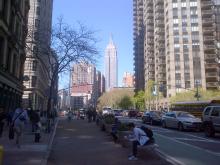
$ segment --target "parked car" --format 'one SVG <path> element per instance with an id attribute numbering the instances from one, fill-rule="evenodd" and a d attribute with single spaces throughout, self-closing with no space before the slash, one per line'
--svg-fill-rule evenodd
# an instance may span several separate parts
<path id="1" fill-rule="evenodd" d="M 122 113 L 123 111 L 119 109 L 114 109 L 113 112 L 114 115 L 117 116 L 122 116 Z"/>
<path id="2" fill-rule="evenodd" d="M 156 124 L 160 125 L 161 124 L 162 116 L 162 112 L 158 111 L 148 111 L 144 113 L 142 119 L 143 123 L 149 124 L 153 125 Z"/>
<path id="3" fill-rule="evenodd" d="M 134 117 L 136 117 L 134 118 L 138 117 L 138 111 L 136 110 L 129 110 L 128 113 L 128 117 L 131 117 L 129 118 Z"/>
<path id="4" fill-rule="evenodd" d="M 207 106 L 204 110 L 202 116 L 203 124 L 205 135 L 209 137 L 213 137 L 217 132 L 220 133 L 220 106 Z"/>
<path id="5" fill-rule="evenodd" d="M 103 108 L 102 113 L 103 115 L 112 114 L 113 114 L 113 110 L 110 108 Z"/>
<path id="6" fill-rule="evenodd" d="M 188 130 L 201 130 L 202 126 L 202 122 L 200 118 L 196 118 L 196 117 L 187 112 L 181 111 L 171 111 L 173 112 L 168 112 L 164 115 L 162 117 L 162 127 L 166 128 L 167 127 L 172 128 L 176 128 L 181 131 Z"/>

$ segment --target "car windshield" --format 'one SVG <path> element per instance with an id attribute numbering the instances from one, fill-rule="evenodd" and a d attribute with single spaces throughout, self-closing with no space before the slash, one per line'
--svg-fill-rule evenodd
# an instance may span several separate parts
<path id="1" fill-rule="evenodd" d="M 160 114 L 156 112 L 152 112 L 151 115 L 154 117 L 160 117 Z"/>
<path id="2" fill-rule="evenodd" d="M 185 117 L 194 118 L 196 117 L 188 113 L 179 113 L 180 114 L 177 116 L 181 117 Z"/>

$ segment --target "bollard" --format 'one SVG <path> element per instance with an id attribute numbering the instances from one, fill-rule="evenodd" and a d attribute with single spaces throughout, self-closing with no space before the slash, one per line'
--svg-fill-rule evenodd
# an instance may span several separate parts
<path id="1" fill-rule="evenodd" d="M 3 146 L 0 146 L 0 165 L 3 165 Z"/>

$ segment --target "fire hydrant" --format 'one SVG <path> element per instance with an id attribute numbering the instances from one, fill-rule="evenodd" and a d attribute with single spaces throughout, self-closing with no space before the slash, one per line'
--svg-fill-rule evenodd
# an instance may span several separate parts
<path id="1" fill-rule="evenodd" d="M 0 146 L 0 165 L 3 165 L 3 146 Z"/>

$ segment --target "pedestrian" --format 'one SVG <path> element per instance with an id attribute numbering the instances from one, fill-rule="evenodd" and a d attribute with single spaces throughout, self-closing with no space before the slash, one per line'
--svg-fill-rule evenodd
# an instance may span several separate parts
<path id="1" fill-rule="evenodd" d="M 148 136 L 146 134 L 141 128 L 135 127 L 135 124 L 133 123 L 129 123 L 128 126 L 131 131 L 132 131 L 132 135 L 131 135 L 124 137 L 128 139 L 132 142 L 132 154 L 133 155 L 129 156 L 128 160 L 135 160 L 139 159 L 137 157 L 137 146 L 139 145 L 143 146 L 143 145 L 147 144 L 147 143 L 149 140 Z"/>
<path id="2" fill-rule="evenodd" d="M 91 105 L 88 109 L 87 113 L 88 119 L 89 124 L 92 120 L 92 109 Z"/>
<path id="3" fill-rule="evenodd" d="M 24 126 L 24 125 L 28 120 L 28 118 L 27 111 L 21 108 L 17 108 L 15 111 L 12 121 L 12 126 L 13 124 L 14 131 L 16 138 L 16 144 L 19 149 L 20 147 L 20 138 L 23 132 Z"/>
<path id="4" fill-rule="evenodd" d="M 93 122 L 95 122 L 96 121 L 97 113 L 95 108 L 93 108 L 92 113 Z"/>

